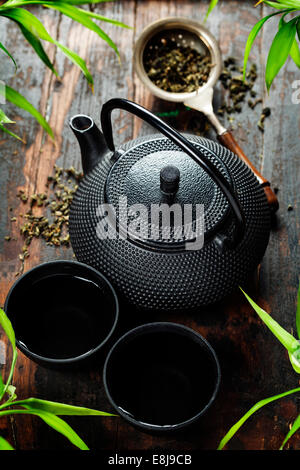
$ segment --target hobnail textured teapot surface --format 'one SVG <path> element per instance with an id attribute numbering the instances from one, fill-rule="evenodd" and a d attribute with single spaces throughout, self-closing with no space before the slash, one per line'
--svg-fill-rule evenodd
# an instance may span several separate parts
<path id="1" fill-rule="evenodd" d="M 237 197 L 244 220 L 244 231 L 242 239 L 236 246 L 221 249 L 216 240 L 234 233 L 235 222 L 230 205 L 223 192 L 203 168 L 191 159 L 173 142 L 160 134 L 156 134 L 128 142 L 113 155 L 108 149 L 102 153 L 101 158 L 84 177 L 76 193 L 71 207 L 69 224 L 71 241 L 77 259 L 94 267 L 107 276 L 121 295 L 138 308 L 167 310 L 190 309 L 215 302 L 223 298 L 245 281 L 262 259 L 268 242 L 270 229 L 270 212 L 264 192 L 251 170 L 231 152 L 215 142 L 195 136 L 186 136 L 188 141 L 198 150 L 206 161 L 211 163 L 227 182 Z M 99 206 L 110 203 L 115 208 L 120 197 L 126 197 L 129 206 L 133 204 L 157 204 L 169 200 L 161 190 L 160 173 L 165 166 L 175 167 L 180 175 L 179 186 L 171 202 L 181 205 L 188 204 L 204 204 L 205 233 L 204 244 L 200 250 L 186 250 L 186 237 L 156 240 L 139 238 L 125 238 L 104 239 L 98 236 L 97 229 L 99 222 Z M 115 225 L 119 227 L 121 215 L 116 207 Z"/>

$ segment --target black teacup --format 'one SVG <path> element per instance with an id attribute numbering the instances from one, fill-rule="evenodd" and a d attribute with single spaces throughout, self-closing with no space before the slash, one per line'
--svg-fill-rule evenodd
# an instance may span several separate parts
<path id="1" fill-rule="evenodd" d="M 103 275 L 91 267 L 78 262 L 61 260 L 45 263 L 37 266 L 27 272 L 14 283 L 6 299 L 5 310 L 12 323 L 16 336 L 16 343 L 19 349 L 30 358 L 42 364 L 52 366 L 69 364 L 84 360 L 99 351 L 111 336 L 117 324 L 119 309 L 117 296 L 111 284 Z"/>
<path id="2" fill-rule="evenodd" d="M 173 323 L 150 323 L 133 329 L 120 338 L 112 348 L 106 360 L 104 368 L 104 384 L 107 395 L 112 405 L 119 414 L 132 424 L 147 431 L 174 431 L 183 428 L 199 419 L 210 406 L 216 397 L 220 381 L 220 369 L 218 360 L 214 351 L 207 341 L 199 334 L 193 330 L 182 325 Z"/>

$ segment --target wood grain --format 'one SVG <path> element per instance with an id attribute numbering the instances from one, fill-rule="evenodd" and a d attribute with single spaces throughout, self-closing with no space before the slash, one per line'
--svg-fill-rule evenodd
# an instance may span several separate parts
<path id="1" fill-rule="evenodd" d="M 24 44 L 16 25 L 4 21 L 0 37 L 22 66 L 9 83 L 21 92 L 48 117 L 56 135 L 55 146 L 37 124 L 22 111 L 7 104 L 4 110 L 18 122 L 19 131 L 27 140 L 26 146 L 1 134 L 0 151 L 1 196 L 0 201 L 0 243 L 1 281 L 0 302 L 2 306 L 19 266 L 18 254 L 22 245 L 18 230 L 21 220 L 10 222 L 11 216 L 25 210 L 15 195 L 20 187 L 29 192 L 42 191 L 47 177 L 55 162 L 62 166 L 80 168 L 79 149 L 68 127 L 68 118 L 77 113 L 90 114 L 98 123 L 101 104 L 113 97 L 129 98 L 156 112 L 175 110 L 177 105 L 156 99 L 140 83 L 132 68 L 132 46 L 143 28 L 152 21 L 165 16 L 184 16 L 202 20 L 208 4 L 197 0 L 172 1 L 168 0 L 122 0 L 93 6 L 95 11 L 134 26 L 132 31 L 106 24 L 102 26 L 118 45 L 121 57 L 121 66 L 113 51 L 93 33 L 55 12 L 32 7 L 52 35 L 84 56 L 95 79 L 95 95 L 91 94 L 82 73 L 50 45 L 45 47 L 54 60 L 63 82 L 58 82 L 39 61 L 30 47 Z M 216 349 L 222 366 L 222 385 L 217 401 L 195 430 L 181 436 L 158 437 L 139 432 L 118 418 L 67 418 L 91 449 L 123 450 L 142 449 L 187 450 L 196 449 L 215 449 L 226 431 L 258 400 L 297 386 L 299 381 L 291 367 L 283 349 L 262 324 L 239 292 L 222 303 L 189 315 L 161 315 L 155 319 L 177 321 L 190 326 L 205 336 Z M 288 329 L 295 329 L 295 309 L 299 256 L 298 245 L 299 223 L 299 160 L 298 155 L 300 131 L 299 108 L 291 103 L 291 84 L 299 75 L 291 60 L 281 72 L 267 97 L 264 85 L 263 70 L 269 44 L 274 32 L 274 23 L 266 26 L 254 45 L 250 59 L 258 63 L 259 75 L 255 88 L 263 100 L 263 106 L 270 106 L 272 115 L 265 123 L 265 134 L 256 131 L 260 110 L 249 111 L 246 105 L 232 123 L 224 117 L 224 125 L 231 128 L 249 158 L 279 191 L 280 210 L 261 269 L 259 280 L 249 282 L 246 288 L 250 295 Z M 79 371 L 54 371 L 38 366 L 19 353 L 14 379 L 20 397 L 33 396 L 111 411 L 103 390 L 102 371 L 104 357 L 99 358 L 99 362 Z M 300 407 L 294 396 L 267 407 L 249 421 L 228 445 L 229 449 L 278 449 Z M 247 34 L 267 7 L 252 8 L 253 1 L 228 0 L 219 3 L 206 24 L 219 41 L 223 55 L 242 58 Z M 38 419 L 25 416 L 0 421 L 0 433 L 19 449 L 68 449 L 72 446 Z M 113 122 L 119 144 L 139 135 L 153 132 L 145 124 L 122 111 L 113 113 Z M 72 250 L 49 247 L 37 239 L 32 243 L 25 270 L 41 262 L 57 258 L 72 259 Z M 197 113 L 179 107 L 179 117 L 169 121 L 180 130 L 190 131 L 201 118 Z M 136 325 L 156 318 L 136 318 L 123 310 L 118 335 Z M 213 102 L 216 108 L 220 105 L 224 92 L 218 84 Z M 287 447 L 300 450 L 300 435 L 295 435 Z M 17 241 L 5 242 L 4 236 L 11 233 L 17 237 Z M 12 352 L 7 348 L 7 365 Z M 290 203 L 292 211 L 287 210 Z"/>

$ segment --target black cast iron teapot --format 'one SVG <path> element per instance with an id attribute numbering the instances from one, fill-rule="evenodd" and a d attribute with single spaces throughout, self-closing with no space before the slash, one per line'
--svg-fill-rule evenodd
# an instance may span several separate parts
<path id="1" fill-rule="evenodd" d="M 248 278 L 263 257 L 269 238 L 271 214 L 264 191 L 250 168 L 229 150 L 210 140 L 190 135 L 182 135 L 144 108 L 132 102 L 122 99 L 112 99 L 103 106 L 101 114 L 102 134 L 90 117 L 83 115 L 73 116 L 70 125 L 80 144 L 84 176 L 72 202 L 69 225 L 71 242 L 77 259 L 94 267 L 105 274 L 124 298 L 138 308 L 155 310 L 190 309 L 215 302 L 223 298 Z M 131 112 L 152 126 L 161 133 L 130 141 L 116 151 L 112 133 L 111 114 L 114 109 L 121 109 Z M 167 226 L 163 224 L 161 207 L 182 209 L 181 218 L 171 210 Z M 184 218 L 186 214 L 190 215 L 186 224 Z"/>

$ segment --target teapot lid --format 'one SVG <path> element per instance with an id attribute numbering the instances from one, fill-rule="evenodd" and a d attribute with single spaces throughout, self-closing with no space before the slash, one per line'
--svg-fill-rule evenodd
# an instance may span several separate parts
<path id="1" fill-rule="evenodd" d="M 222 191 L 209 175 L 193 160 L 172 141 L 159 135 L 155 135 L 144 139 L 139 139 L 122 153 L 117 154 L 117 159 L 110 171 L 105 186 L 105 200 L 114 207 L 115 215 L 119 230 L 125 232 L 132 239 L 139 243 L 165 249 L 178 248 L 186 242 L 191 241 L 202 234 L 207 239 L 216 234 L 228 214 L 229 204 Z M 211 160 L 231 185 L 232 183 L 229 172 L 217 152 L 211 151 L 206 139 L 188 136 L 189 140 Z"/>

